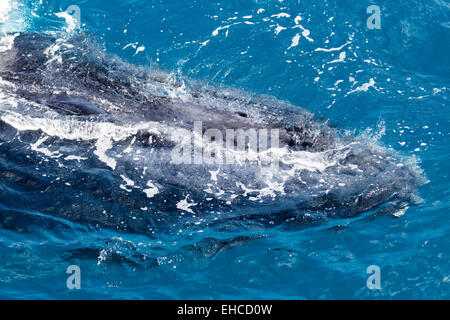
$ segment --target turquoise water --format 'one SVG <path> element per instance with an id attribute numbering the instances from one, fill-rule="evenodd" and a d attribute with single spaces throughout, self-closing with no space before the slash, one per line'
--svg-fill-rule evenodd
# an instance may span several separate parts
<path id="1" fill-rule="evenodd" d="M 137 0 L 115 1 L 6 1 L 10 6 L 8 21 L 3 24 L 3 31 L 49 31 L 78 32 L 69 28 L 65 20 L 54 15 L 72 5 L 79 5 L 82 29 L 100 44 L 101 50 L 115 54 L 128 63 L 163 70 L 176 79 L 187 77 L 222 90 L 233 88 L 257 94 L 266 94 L 304 108 L 323 118 L 328 118 L 331 124 L 356 134 L 367 133 L 381 145 L 395 150 L 418 165 L 429 182 L 418 188 L 423 202 L 410 208 L 401 216 L 383 215 L 367 215 L 328 224 L 297 229 L 279 225 L 272 228 L 254 228 L 220 231 L 210 228 L 188 235 L 166 233 L 152 237 L 94 227 L 61 218 L 49 221 L 41 217 L 39 212 L 19 212 L 14 227 L 7 227 L 7 212 L 14 209 L 4 195 L 12 190 L 5 170 L 0 177 L 0 192 L 4 193 L 0 202 L 0 298 L 75 299 L 85 298 L 166 299 L 435 299 L 450 298 L 449 221 L 450 124 L 449 105 L 450 81 L 450 3 L 444 0 L 426 1 L 255 1 L 147 1 Z M 66 267 L 77 264 L 81 270 L 81 290 L 67 290 Z M 375 264 L 381 269 L 381 290 L 368 290 L 366 268 Z M 366 8 L 373 3 L 381 8 L 381 29 L 368 29 Z M 40 198 L 30 196 L 18 188 L 14 194 L 39 206 Z M 254 240 L 238 241 L 229 246 L 222 240 L 254 235 Z"/>

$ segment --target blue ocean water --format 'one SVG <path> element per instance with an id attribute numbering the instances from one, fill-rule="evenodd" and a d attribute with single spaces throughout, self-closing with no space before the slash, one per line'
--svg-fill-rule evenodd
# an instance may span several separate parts
<path id="1" fill-rule="evenodd" d="M 274 0 L 181 1 L 177 0 L 146 1 L 142 0 L 28 1 L 2 0 L 0 20 L 4 32 L 35 31 L 53 31 L 72 32 L 69 21 L 56 15 L 72 5 L 80 7 L 81 29 L 92 37 L 104 51 L 115 54 L 128 63 L 163 69 L 174 78 L 187 77 L 222 90 L 233 88 L 257 94 L 266 94 L 304 108 L 335 125 L 356 134 L 367 132 L 381 144 L 416 162 L 429 182 L 418 188 L 422 203 L 411 207 L 402 216 L 372 215 L 340 221 L 338 227 L 323 225 L 291 230 L 282 226 L 251 230 L 255 240 L 235 242 L 231 247 L 219 241 L 247 235 L 239 231 L 219 231 L 206 228 L 198 233 L 186 235 L 169 233 L 151 237 L 101 228 L 95 228 L 62 219 L 47 221 L 37 212 L 22 212 L 13 228 L 5 228 L 6 212 L 15 208 L 0 201 L 2 216 L 0 232 L 0 298 L 129 299 L 433 299 L 450 298 L 449 220 L 450 124 L 449 106 L 450 78 L 450 2 L 443 0 L 314 1 Z M 78 265 L 81 270 L 81 290 L 69 290 L 66 285 L 68 265 Z M 40 197 L 32 198 L 19 188 L 12 191 L 6 172 L 0 176 L 0 193 L 12 192 L 39 206 Z M 381 271 L 381 290 L 370 290 L 367 286 L 367 266 L 378 265 Z M 370 5 L 379 5 L 381 15 L 380 29 L 368 29 L 366 22 L 370 15 L 366 10 Z"/>

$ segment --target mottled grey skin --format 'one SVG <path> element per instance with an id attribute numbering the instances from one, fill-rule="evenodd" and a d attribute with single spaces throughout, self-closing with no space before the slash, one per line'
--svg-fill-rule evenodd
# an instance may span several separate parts
<path id="1" fill-rule="evenodd" d="M 336 163 L 322 172 L 304 170 L 284 183 L 284 193 L 255 202 L 250 200 L 236 184 L 241 183 L 254 189 L 265 188 L 264 179 L 259 178 L 259 168 L 256 164 L 232 165 L 175 165 L 170 163 L 170 153 L 174 144 L 168 136 L 143 130 L 124 140 L 116 142 L 111 152 L 121 157 L 114 172 L 93 155 L 95 141 L 69 141 L 50 136 L 45 142 L 47 146 L 87 157 L 86 161 L 58 166 L 52 160 L 44 161 L 39 157 L 24 157 L 31 154 L 29 144 L 34 143 L 41 137 L 42 132 L 19 132 L 0 120 L 0 178 L 5 192 L 0 195 L 0 202 L 5 208 L 18 207 L 25 211 L 30 210 L 85 223 L 150 234 L 159 231 L 179 230 L 179 223 L 189 226 L 201 217 L 203 226 L 207 225 L 226 230 L 234 228 L 238 224 L 270 226 L 282 224 L 289 225 L 306 225 L 325 217 L 349 217 L 375 209 L 395 211 L 417 202 L 416 189 L 423 181 L 418 174 L 384 149 L 375 150 L 350 137 L 339 137 L 335 130 L 303 109 L 266 97 L 238 98 L 211 88 L 189 89 L 191 98 L 186 101 L 158 93 L 157 88 L 166 86 L 179 87 L 179 83 L 169 83 L 164 74 L 132 66 L 102 52 L 84 35 L 78 35 L 65 42 L 71 45 L 58 50 L 62 61 L 52 60 L 46 50 L 57 42 L 52 36 L 38 34 L 21 34 L 15 38 L 13 48 L 0 54 L 0 78 L 15 85 L 1 90 L 54 111 L 59 115 L 85 121 L 129 124 L 153 121 L 164 124 L 173 129 L 181 128 L 192 129 L 194 121 L 203 121 L 203 129 L 276 128 L 280 130 L 280 147 L 287 146 L 291 151 L 326 152 L 330 161 L 336 156 Z M 223 175 L 214 186 L 228 194 L 238 194 L 229 204 L 225 198 L 212 196 L 204 190 L 211 177 L 210 171 L 219 168 Z M 160 193 L 149 199 L 142 191 L 149 179 L 158 185 Z M 136 187 L 127 192 L 117 187 L 123 182 L 119 175 L 124 175 L 136 182 Z M 190 209 L 195 213 L 183 212 L 182 216 L 176 205 L 185 198 L 196 205 Z M 13 218 L 2 209 L 3 225 L 13 227 Z M 35 174 L 28 169 L 37 166 L 47 175 Z M 132 154 L 122 152 L 134 139 Z M 30 199 L 23 199 L 16 191 L 26 191 Z M 145 155 L 136 160 L 136 149 Z M 289 169 L 289 165 L 280 163 L 280 170 Z M 356 165 L 360 171 L 349 170 Z M 319 183 L 324 177 L 328 184 Z M 345 152 L 338 149 L 345 144 Z"/>
<path id="2" fill-rule="evenodd" d="M 13 49 L 0 55 L 0 73 L 3 79 L 15 81 L 20 85 L 16 92 L 21 96 L 46 105 L 63 114 L 75 115 L 103 114 L 107 112 L 91 102 L 95 98 L 102 98 L 124 107 L 119 110 L 108 110 L 108 114 L 123 119 L 128 118 L 134 121 L 157 121 L 175 123 L 177 127 L 191 128 L 194 121 L 202 121 L 204 129 L 213 128 L 221 129 L 256 128 L 280 128 L 282 141 L 294 148 L 320 150 L 333 142 L 333 133 L 320 123 L 311 123 L 312 114 L 280 102 L 280 106 L 277 110 L 263 109 L 260 104 L 249 101 L 237 101 L 238 109 L 227 110 L 221 105 L 203 105 L 200 98 L 206 93 L 196 92 L 200 101 L 187 104 L 164 96 L 147 95 L 138 85 L 144 81 L 162 82 L 167 81 L 109 57 L 98 59 L 88 56 L 96 54 L 91 48 L 81 48 L 80 52 L 66 51 L 63 55 L 63 64 L 54 66 L 48 62 L 48 56 L 43 52 L 56 41 L 50 36 L 33 33 L 16 36 Z M 56 88 L 66 91 L 76 90 L 76 97 L 65 94 L 53 95 Z M 207 95 L 215 98 L 219 101 L 233 98 L 222 96 L 217 92 L 207 92 Z M 87 38 L 81 36 L 71 40 L 90 43 Z M 30 86 L 38 86 L 37 90 L 30 91 Z"/>

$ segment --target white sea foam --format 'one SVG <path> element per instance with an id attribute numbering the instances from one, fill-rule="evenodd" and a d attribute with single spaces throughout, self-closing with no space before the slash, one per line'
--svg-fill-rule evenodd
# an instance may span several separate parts
<path id="1" fill-rule="evenodd" d="M 153 197 L 157 194 L 159 193 L 159 189 L 150 181 L 148 181 L 147 184 L 147 188 L 142 191 L 145 193 L 148 198 L 152 198 Z"/>
<path id="2" fill-rule="evenodd" d="M 276 18 L 287 18 L 291 17 L 290 14 L 282 12 L 282 13 L 271 15 L 271 17 Z"/>
<path id="3" fill-rule="evenodd" d="M 297 34 L 292 38 L 291 42 L 292 41 L 291 45 L 288 48 L 288 50 L 293 47 L 295 47 L 299 45 L 299 41 L 301 37 L 299 34 Z"/>
<path id="4" fill-rule="evenodd" d="M 14 43 L 15 38 L 20 34 L 17 33 L 15 34 L 11 34 L 5 35 L 0 37 L 0 53 L 3 52 L 9 51 L 12 47 Z"/>
<path id="5" fill-rule="evenodd" d="M 176 205 L 177 208 L 183 211 L 194 214 L 193 210 L 190 208 L 197 205 L 197 203 L 192 202 L 188 202 L 188 198 L 186 195 L 186 198 L 182 200 L 179 201 Z"/>
<path id="6" fill-rule="evenodd" d="M 51 118 L 33 117 L 12 111 L 4 113 L 0 116 L 1 120 L 20 131 L 32 130 L 33 131 L 42 130 L 45 135 L 58 137 L 62 139 L 82 141 L 89 141 L 96 140 L 94 153 L 98 158 L 112 169 L 116 169 L 117 161 L 112 156 L 108 156 L 107 153 L 113 146 L 113 142 L 123 140 L 135 134 L 140 130 L 145 130 L 150 132 L 159 133 L 158 124 L 149 122 L 130 125 L 123 125 L 107 122 L 84 121 L 80 120 L 67 118 L 63 119 L 59 118 Z M 44 153 L 55 156 L 42 149 L 38 149 Z"/>
<path id="7" fill-rule="evenodd" d="M 65 32 L 70 33 L 80 29 L 81 25 L 81 12 L 79 7 L 75 5 L 70 5 L 66 10 L 66 11 L 55 13 L 55 16 L 65 19 L 66 25 Z"/>
<path id="8" fill-rule="evenodd" d="M 10 0 L 2 0 L 0 3 L 0 23 L 6 23 L 8 20 L 10 11 L 12 10 L 12 5 Z"/>
<path id="9" fill-rule="evenodd" d="M 374 87 L 375 84 L 375 80 L 372 78 L 371 77 L 368 83 L 365 83 L 358 87 L 348 92 L 348 94 L 355 93 L 353 92 L 368 91 L 369 87 Z"/>
<path id="10" fill-rule="evenodd" d="M 350 44 L 350 42 L 346 42 L 346 43 L 338 47 L 332 48 L 317 48 L 313 51 L 321 52 L 319 51 L 328 52 L 339 51 L 343 49 L 343 48 L 349 44 Z"/>

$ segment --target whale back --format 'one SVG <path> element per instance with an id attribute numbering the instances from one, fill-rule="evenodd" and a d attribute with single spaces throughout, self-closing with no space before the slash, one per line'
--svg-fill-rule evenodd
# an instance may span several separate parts
<path id="1" fill-rule="evenodd" d="M 161 71 L 131 65 L 103 51 L 84 34 L 78 34 L 69 39 L 58 38 L 53 35 L 23 33 L 13 35 L 12 47 L 0 53 L 0 176 L 8 187 L 0 196 L 0 203 L 26 211 L 34 211 L 74 221 L 152 235 L 156 232 L 168 232 L 182 225 L 194 226 L 205 225 L 225 230 L 239 221 L 252 222 L 268 227 L 279 224 L 303 226 L 331 218 L 353 217 L 365 212 L 384 210 L 398 212 L 419 201 L 416 188 L 424 182 L 419 167 L 405 162 L 403 157 L 363 137 L 339 135 L 335 129 L 306 110 L 266 96 L 231 94 L 222 89 L 186 85 L 189 80 L 175 81 Z M 267 165 L 249 155 L 249 147 L 240 153 L 210 140 L 206 146 L 232 154 L 235 163 L 173 163 L 173 150 L 180 142 L 173 138 L 173 133 L 180 128 L 192 134 L 196 120 L 202 124 L 200 136 L 210 129 L 216 129 L 225 136 L 227 130 L 252 129 L 278 132 L 278 145 L 268 150 L 269 157 L 277 158 L 277 165 Z M 31 201 L 18 198 L 18 190 L 26 191 Z M 194 136 L 184 144 L 193 144 Z"/>

